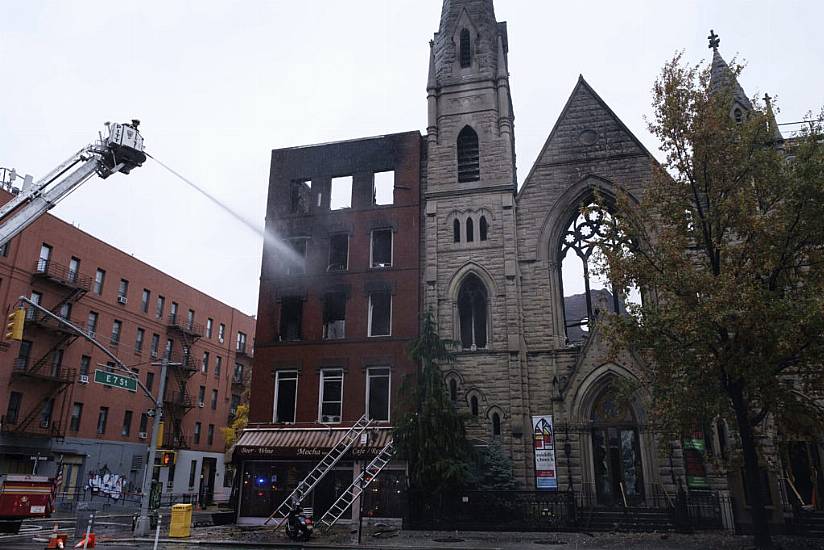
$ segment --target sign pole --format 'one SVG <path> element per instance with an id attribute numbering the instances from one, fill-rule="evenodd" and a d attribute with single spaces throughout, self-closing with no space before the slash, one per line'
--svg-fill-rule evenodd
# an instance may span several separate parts
<path id="1" fill-rule="evenodd" d="M 154 475 L 155 461 L 158 443 L 157 438 L 159 434 L 159 428 L 163 411 L 163 399 L 165 390 L 167 373 L 169 362 L 165 357 L 160 363 L 161 368 L 158 392 L 158 396 L 155 401 L 153 426 L 147 464 L 144 473 L 144 477 L 142 490 L 141 511 L 135 526 L 135 535 L 141 537 L 147 536 L 150 531 L 149 507 L 151 490 L 152 483 Z"/>

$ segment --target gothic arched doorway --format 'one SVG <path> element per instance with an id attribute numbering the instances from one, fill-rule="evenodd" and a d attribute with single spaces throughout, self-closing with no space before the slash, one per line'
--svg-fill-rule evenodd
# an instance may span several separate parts
<path id="1" fill-rule="evenodd" d="M 600 394 L 593 404 L 590 419 L 592 423 L 592 444 L 594 476 L 597 504 L 606 506 L 619 505 L 634 506 L 644 502 L 644 486 L 642 460 L 640 449 L 638 424 L 630 404 L 608 385 Z"/>

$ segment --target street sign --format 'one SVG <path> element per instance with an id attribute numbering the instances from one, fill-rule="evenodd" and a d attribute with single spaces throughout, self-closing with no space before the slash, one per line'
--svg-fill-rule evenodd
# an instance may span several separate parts
<path id="1" fill-rule="evenodd" d="M 132 392 L 136 392 L 137 388 L 137 382 L 135 378 L 120 375 L 97 369 L 96 368 L 93 382 L 117 388 L 125 389 Z"/>

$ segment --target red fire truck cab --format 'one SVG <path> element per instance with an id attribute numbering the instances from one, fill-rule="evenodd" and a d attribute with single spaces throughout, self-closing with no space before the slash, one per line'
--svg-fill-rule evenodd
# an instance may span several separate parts
<path id="1" fill-rule="evenodd" d="M 8 474 L 2 474 L 0 478 L 0 532 L 17 533 L 24 519 L 28 518 L 49 517 L 54 511 L 55 489 L 53 479 L 43 476 Z"/>

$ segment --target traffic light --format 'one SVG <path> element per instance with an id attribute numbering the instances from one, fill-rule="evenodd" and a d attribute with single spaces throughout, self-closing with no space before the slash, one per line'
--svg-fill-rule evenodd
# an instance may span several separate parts
<path id="1" fill-rule="evenodd" d="M 15 311 L 8 315 L 8 321 L 5 335 L 6 339 L 19 341 L 22 340 L 25 317 L 25 311 L 22 307 L 15 310 Z"/>
<path id="2" fill-rule="evenodd" d="M 170 466 L 175 464 L 176 460 L 176 451 L 162 451 L 161 460 L 161 466 Z"/>

